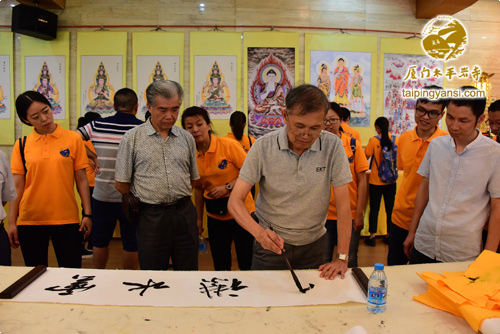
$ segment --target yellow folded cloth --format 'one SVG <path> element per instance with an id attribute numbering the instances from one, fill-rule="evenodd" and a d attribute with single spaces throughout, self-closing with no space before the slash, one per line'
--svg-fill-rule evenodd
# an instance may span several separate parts
<path id="1" fill-rule="evenodd" d="M 428 291 L 422 295 L 414 297 L 414 299 L 437 309 L 443 310 L 461 317 L 465 319 L 475 331 L 479 330 L 482 321 L 489 318 L 500 318 L 500 254 L 489 251 L 483 251 L 465 272 L 447 273 L 439 274 L 431 272 L 425 272 L 419 275 L 422 279 L 428 283 Z"/>

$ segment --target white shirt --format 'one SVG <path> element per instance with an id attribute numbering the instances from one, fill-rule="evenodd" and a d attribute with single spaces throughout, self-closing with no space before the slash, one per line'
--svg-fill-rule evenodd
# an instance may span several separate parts
<path id="1" fill-rule="evenodd" d="M 489 220 L 491 198 L 500 198 L 500 145 L 479 133 L 476 139 L 469 144 L 461 153 L 457 154 L 454 140 L 449 135 L 436 138 L 431 142 L 418 171 L 420 175 L 429 179 L 429 201 L 421 217 L 415 237 L 414 246 L 417 250 L 427 256 L 442 262 L 471 261 L 476 259 L 482 248 L 482 231 L 485 224 Z"/>
<path id="2" fill-rule="evenodd" d="M 15 200 L 17 196 L 15 187 L 12 173 L 10 167 L 10 165 L 4 152 L 0 151 L 0 202 L 5 202 L 11 201 Z M 6 212 L 4 208 L 0 203 L 0 221 L 3 221 L 6 217 Z"/>

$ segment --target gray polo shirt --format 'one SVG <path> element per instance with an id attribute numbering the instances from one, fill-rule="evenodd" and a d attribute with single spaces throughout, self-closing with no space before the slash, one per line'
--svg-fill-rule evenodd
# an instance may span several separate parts
<path id="1" fill-rule="evenodd" d="M 174 125 L 165 141 L 148 121 L 127 132 L 120 143 L 117 156 L 115 180 L 119 182 L 131 183 L 131 191 L 143 202 L 151 204 L 170 203 L 192 194 L 191 180 L 199 179 L 196 161 L 196 150 L 194 138 L 186 131 Z"/>
<path id="2" fill-rule="evenodd" d="M 258 182 L 260 190 L 256 203 L 256 214 L 262 226 L 267 228 L 271 224 L 276 233 L 282 237 L 286 243 L 299 246 L 309 244 L 317 240 L 326 232 L 325 225 L 330 199 L 330 184 L 335 187 L 350 183 L 352 178 L 347 157 L 341 139 L 328 132 L 323 131 L 320 137 L 300 157 L 289 148 L 286 127 L 261 137 L 254 143 L 249 151 L 239 175 L 241 179 L 252 185 Z"/>

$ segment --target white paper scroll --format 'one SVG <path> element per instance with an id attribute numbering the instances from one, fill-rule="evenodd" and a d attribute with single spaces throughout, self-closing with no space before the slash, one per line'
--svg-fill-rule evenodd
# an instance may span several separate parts
<path id="1" fill-rule="evenodd" d="M 191 272 L 155 271 L 93 270 L 85 269 L 49 268 L 46 272 L 15 297 L 12 301 L 27 302 L 46 302 L 101 305 L 146 306 L 185 307 L 257 307 L 336 304 L 352 301 L 366 303 L 366 298 L 349 271 L 344 279 L 327 280 L 320 278 L 318 270 L 300 270 L 296 272 L 304 288 L 314 284 L 312 289 L 304 293 L 299 292 L 289 271 L 233 271 L 225 272 L 195 271 Z"/>

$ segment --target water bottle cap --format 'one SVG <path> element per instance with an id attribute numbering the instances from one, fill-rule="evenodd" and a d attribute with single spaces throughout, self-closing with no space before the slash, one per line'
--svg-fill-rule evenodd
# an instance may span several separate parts
<path id="1" fill-rule="evenodd" d="M 374 265 L 374 269 L 377 270 L 384 270 L 384 264 L 380 263 L 377 263 Z"/>

